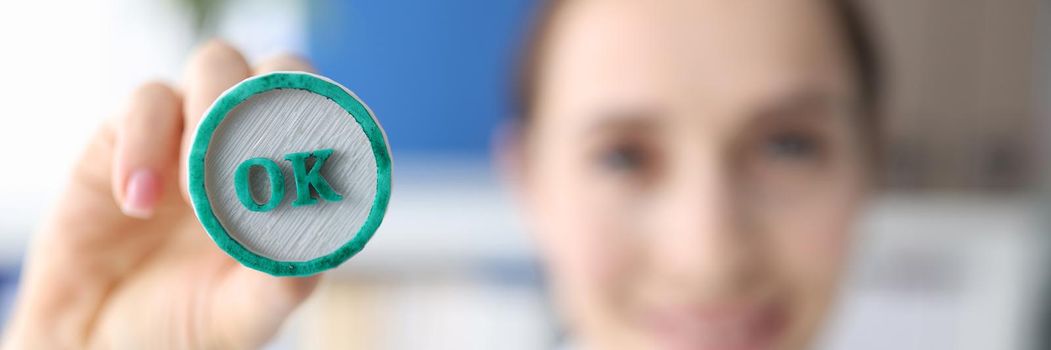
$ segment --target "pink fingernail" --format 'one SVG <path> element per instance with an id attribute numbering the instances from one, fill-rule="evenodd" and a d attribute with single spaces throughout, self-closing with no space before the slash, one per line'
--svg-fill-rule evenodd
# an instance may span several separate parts
<path id="1" fill-rule="evenodd" d="M 127 185 L 122 210 L 128 216 L 139 218 L 148 218 L 152 215 L 160 193 L 160 183 L 158 175 L 153 170 L 137 170 L 130 175 Z"/>

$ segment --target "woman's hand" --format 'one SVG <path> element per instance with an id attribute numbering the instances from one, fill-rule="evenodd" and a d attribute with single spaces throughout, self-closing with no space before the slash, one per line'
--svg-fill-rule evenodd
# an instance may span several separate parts
<path id="1" fill-rule="evenodd" d="M 279 57 L 263 63 L 253 71 L 235 49 L 217 40 L 200 47 L 189 62 L 181 91 L 162 83 L 149 83 L 137 89 L 122 114 L 102 127 L 76 165 L 69 185 L 35 238 L 28 254 L 19 297 L 3 342 L 9 349 L 82 348 L 212 348 L 233 349 L 261 347 L 277 330 L 283 321 L 313 290 L 318 278 L 277 278 L 243 267 L 214 245 L 195 217 L 187 196 L 185 159 L 195 129 L 205 110 L 223 91 L 251 75 L 277 70 L 311 70 L 308 64 L 291 57 Z"/>

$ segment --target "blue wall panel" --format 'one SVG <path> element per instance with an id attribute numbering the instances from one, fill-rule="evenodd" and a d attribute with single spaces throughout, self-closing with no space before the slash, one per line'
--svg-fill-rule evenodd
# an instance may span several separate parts
<path id="1" fill-rule="evenodd" d="M 534 3 L 528 0 L 360 0 L 354 1 L 323 0 L 309 2 L 309 54 L 321 73 L 337 80 L 356 92 L 376 113 L 387 132 L 394 153 L 464 153 L 482 156 L 487 152 L 492 129 L 509 114 L 508 99 L 519 48 Z"/>

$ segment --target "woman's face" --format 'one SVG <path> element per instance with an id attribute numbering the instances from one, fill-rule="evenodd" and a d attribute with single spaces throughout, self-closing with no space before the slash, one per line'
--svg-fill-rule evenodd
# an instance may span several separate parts
<path id="1" fill-rule="evenodd" d="M 576 338 L 589 348 L 731 349 L 798 348 L 808 344 L 834 296 L 850 225 L 865 191 L 865 156 L 856 128 L 858 91 L 836 19 L 824 1 L 580 1 L 565 3 L 554 17 L 539 65 L 536 112 L 522 143 L 522 181 L 528 213 L 549 273 L 554 294 Z"/>

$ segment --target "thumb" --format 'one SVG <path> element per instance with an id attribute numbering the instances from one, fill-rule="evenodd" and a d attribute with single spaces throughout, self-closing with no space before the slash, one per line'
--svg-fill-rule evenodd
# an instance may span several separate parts
<path id="1" fill-rule="evenodd" d="M 280 328 L 284 321 L 315 289 L 320 279 L 320 275 L 305 277 L 276 277 L 238 265 L 231 269 L 228 276 L 223 281 L 211 306 L 211 321 L 217 336 L 223 343 L 222 347 L 237 348 L 257 348 L 265 345 Z"/>

